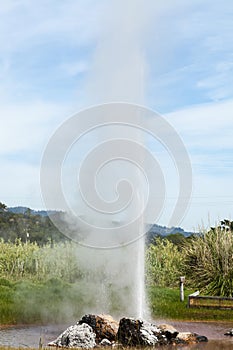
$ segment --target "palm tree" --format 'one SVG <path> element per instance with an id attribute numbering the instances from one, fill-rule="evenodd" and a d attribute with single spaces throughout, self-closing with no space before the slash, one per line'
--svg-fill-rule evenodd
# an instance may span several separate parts
<path id="1" fill-rule="evenodd" d="M 7 207 L 4 203 L 0 202 L 0 210 L 1 212 L 6 211 L 7 211 Z"/>

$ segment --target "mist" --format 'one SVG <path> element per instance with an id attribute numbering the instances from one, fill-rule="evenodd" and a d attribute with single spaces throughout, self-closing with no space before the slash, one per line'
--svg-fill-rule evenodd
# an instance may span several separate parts
<path id="1" fill-rule="evenodd" d="M 83 302 L 84 312 L 109 313 L 116 317 L 128 316 L 148 318 L 149 314 L 145 297 L 144 278 L 144 259 L 146 223 L 156 223 L 162 210 L 165 193 L 165 181 L 158 162 L 151 156 L 144 132 L 148 125 L 154 118 L 154 113 L 139 106 L 145 103 L 146 80 L 148 67 L 146 61 L 146 38 L 151 25 L 151 20 L 155 21 L 163 6 L 156 7 L 152 1 L 138 1 L 114 1 L 107 3 L 100 20 L 101 28 L 87 82 L 84 88 L 88 108 L 71 117 L 59 127 L 50 140 L 44 154 L 42 170 L 42 180 L 43 194 L 47 208 L 59 208 L 65 212 L 62 223 L 52 219 L 62 232 L 77 243 L 77 257 L 79 266 L 85 271 L 82 281 L 86 287 L 85 292 L 86 298 L 92 301 L 92 306 Z M 174 132 L 174 141 L 171 152 L 176 159 L 176 147 L 181 150 L 182 144 L 175 133 L 161 117 L 157 116 L 154 136 L 168 144 L 168 140 Z M 182 166 L 187 154 L 181 152 L 177 160 Z"/>
<path id="2" fill-rule="evenodd" d="M 140 131 L 118 126 L 112 127 L 103 127 L 92 133 L 93 140 L 84 148 L 82 165 L 87 159 L 87 154 L 97 148 L 101 142 L 108 142 L 103 147 L 111 148 L 107 165 L 97 152 L 98 165 L 102 170 L 97 172 L 98 167 L 92 170 L 94 159 L 89 159 L 90 168 L 81 171 L 85 178 L 86 183 L 78 183 L 79 191 L 82 190 L 85 197 L 90 191 L 89 203 L 93 198 L 95 190 L 102 201 L 106 203 L 105 211 L 93 210 L 93 206 L 80 203 L 80 191 L 77 195 L 78 206 L 74 208 L 76 214 L 81 214 L 85 222 L 83 228 L 79 221 L 76 231 L 88 233 L 81 241 L 83 247 L 77 250 L 78 260 L 84 270 L 90 270 L 85 278 L 87 283 L 86 293 L 87 297 L 93 301 L 92 310 L 88 307 L 86 312 L 105 313 L 111 313 L 114 317 L 129 316 L 142 316 L 141 308 L 146 309 L 143 283 L 144 285 L 144 237 L 137 239 L 144 232 L 138 232 L 143 228 L 136 225 L 122 230 L 122 226 L 131 222 L 143 211 L 144 193 L 144 183 L 142 179 L 141 170 L 127 159 L 123 162 L 124 152 L 118 148 L 119 159 L 115 158 L 114 148 L 110 144 L 111 140 L 118 139 L 127 139 L 143 144 L 143 137 Z M 100 34 L 93 57 L 93 63 L 85 86 L 88 104 L 96 104 L 114 102 L 127 102 L 139 104 L 144 104 L 146 70 L 147 70 L 143 45 L 148 25 L 148 14 L 151 10 L 146 6 L 144 1 L 137 0 L 135 1 L 112 1 L 107 3 L 104 12 L 101 17 L 101 27 Z M 122 179 L 130 183 L 132 191 L 127 191 L 127 185 L 123 192 L 118 193 L 117 184 L 122 183 Z M 117 212 L 111 213 L 111 204 L 123 197 L 122 206 Z M 92 191 L 88 190 L 89 182 L 89 175 L 95 177 L 95 187 Z M 86 221 L 90 224 L 89 229 L 84 229 Z M 84 246 L 91 241 L 92 248 Z M 78 154 L 78 146 L 75 153 L 73 148 L 73 154 Z M 137 156 L 143 158 L 143 152 Z M 123 206 L 129 200 L 129 205 Z M 142 221 L 140 225 L 145 225 Z"/>

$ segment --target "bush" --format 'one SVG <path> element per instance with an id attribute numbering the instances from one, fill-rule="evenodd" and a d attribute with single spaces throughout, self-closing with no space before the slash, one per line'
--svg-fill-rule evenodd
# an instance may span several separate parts
<path id="1" fill-rule="evenodd" d="M 181 252 L 175 244 L 166 239 L 162 239 L 158 237 L 155 239 L 154 243 L 149 246 L 146 253 L 146 272 L 147 284 L 151 285 L 163 287 L 170 287 L 177 286 L 178 281 L 179 277 L 182 273 L 182 266 L 183 260 Z"/>
<path id="2" fill-rule="evenodd" d="M 209 231 L 193 237 L 188 241 L 184 250 L 186 269 L 187 267 L 186 274 L 189 284 L 207 294 L 215 296 L 220 296 L 233 297 L 233 232 L 218 227 Z"/>

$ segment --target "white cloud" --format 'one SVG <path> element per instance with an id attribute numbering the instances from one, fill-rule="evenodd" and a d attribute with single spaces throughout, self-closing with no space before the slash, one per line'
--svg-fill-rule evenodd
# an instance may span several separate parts
<path id="1" fill-rule="evenodd" d="M 5 11 L 0 12 L 0 34 L 0 52 L 13 53 L 26 47 L 24 46 L 34 46 L 40 42 L 49 42 L 53 41 L 57 42 L 65 40 L 71 43 L 73 42 L 77 45 L 85 45 L 97 35 L 98 31 L 98 14 L 102 7 L 101 5 L 96 5 L 95 1 L 74 1 L 70 0 L 65 2 L 61 2 L 53 1 L 49 3 L 43 0 L 35 4 L 26 0 L 15 2 L 10 2 L 11 6 L 5 7 Z"/>
<path id="2" fill-rule="evenodd" d="M 203 222 L 205 226 L 213 225 L 220 219 L 230 216 L 233 203 L 233 189 L 232 185 L 233 167 L 233 159 L 232 161 L 233 147 L 232 135 L 233 125 L 232 113 L 233 107 L 233 99 L 225 102 L 194 106 L 167 114 L 166 118 L 169 122 L 176 130 L 183 140 L 189 154 L 193 170 L 193 196 L 189 211 L 181 225 L 189 229 L 196 228 Z"/>
<path id="3" fill-rule="evenodd" d="M 199 1 L 182 3 L 178 3 L 176 10 L 170 6 L 170 10 L 165 11 L 161 17 L 156 21 L 150 34 L 149 49 L 149 64 L 150 76 L 148 76 L 149 82 L 149 104 L 161 111 L 170 111 L 187 106 L 193 103 L 203 103 L 233 98 L 232 77 L 233 76 L 232 65 L 233 38 L 231 34 L 233 30 L 233 25 L 232 18 L 233 8 L 232 3 L 226 0 L 221 2 L 212 2 L 208 0 L 204 2 Z"/>
<path id="4" fill-rule="evenodd" d="M 225 99 L 229 98 L 233 96 L 233 88 L 232 90 L 233 82 L 233 71 L 232 54 L 229 58 L 229 61 L 222 61 L 216 62 L 212 70 L 212 74 L 202 79 L 197 82 L 197 87 L 204 90 L 204 91 L 209 98 L 216 101 Z"/>
<path id="5" fill-rule="evenodd" d="M 3 164 L 1 161 L 1 181 L 0 185 L 1 201 L 5 203 L 8 206 L 16 206 L 20 205 L 25 206 L 30 206 L 33 208 L 37 208 L 39 209 L 43 207 L 40 191 L 39 166 L 38 164 L 34 165 L 29 164 L 26 162 L 11 162 L 10 160 L 6 160 Z"/>
<path id="6" fill-rule="evenodd" d="M 62 70 L 66 76 L 70 77 L 74 77 L 80 74 L 84 73 L 88 71 L 88 65 L 86 61 L 76 61 L 72 62 L 68 62 L 61 64 L 60 68 L 61 72 Z"/>
<path id="7" fill-rule="evenodd" d="M 43 203 L 41 199 L 39 173 L 40 175 L 40 163 L 45 148 L 50 138 L 56 129 L 71 113 L 71 107 L 64 104 L 55 104 L 42 101 L 28 101 L 27 104 L 19 104 L 12 106 L 0 106 L 1 121 L 0 136 L 0 154 L 1 180 L 0 186 L 1 200 L 9 206 L 15 206 L 19 205 L 30 206 L 33 208 L 43 208 Z"/>
<path id="8" fill-rule="evenodd" d="M 67 116 L 68 109 L 61 105 L 36 101 L 31 101 L 26 104 L 20 104 L 12 106 L 1 106 L 0 109 L 1 120 L 0 139 L 0 154 L 5 155 L 17 152 L 31 152 L 43 148 L 48 136 L 60 121 Z"/>
<path id="9" fill-rule="evenodd" d="M 227 149 L 233 147 L 231 132 L 233 124 L 232 114 L 233 106 L 233 100 L 223 102 L 194 106 L 168 114 L 166 116 L 167 120 L 176 128 L 178 132 L 183 138 L 185 143 L 190 150 L 197 148 L 203 150 Z"/>

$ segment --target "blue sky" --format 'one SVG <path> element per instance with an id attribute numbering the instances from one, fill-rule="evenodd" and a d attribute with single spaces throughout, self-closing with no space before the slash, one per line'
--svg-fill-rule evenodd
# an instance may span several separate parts
<path id="1" fill-rule="evenodd" d="M 124 1 L 90 0 L 46 1 L 34 2 L 27 0 L 7 0 L 0 5 L 0 114 L 1 118 L 0 139 L 0 163 L 1 169 L 0 200 L 10 206 L 23 205 L 35 208 L 43 208 L 40 192 L 39 174 L 41 157 L 48 141 L 55 129 L 72 114 L 95 103 L 107 102 L 113 99 L 131 102 L 141 102 L 138 93 L 129 93 L 130 85 L 125 84 L 125 76 L 132 77 L 132 85 L 143 86 L 144 104 L 164 115 L 182 138 L 190 157 L 193 170 L 193 195 L 189 210 L 181 225 L 187 229 L 196 228 L 200 225 L 214 224 L 220 219 L 232 216 L 233 202 L 232 176 L 233 172 L 233 143 L 232 139 L 233 119 L 233 3 L 228 0 L 218 1 L 182 0 L 172 1 L 132 0 Z M 109 91 L 112 79 L 116 79 L 116 89 Z M 126 65 L 127 59 L 134 64 Z M 140 70 L 143 65 L 143 80 Z M 166 224 L 165 217 L 160 224 Z M 119 71 L 122 75 L 112 74 Z"/>

